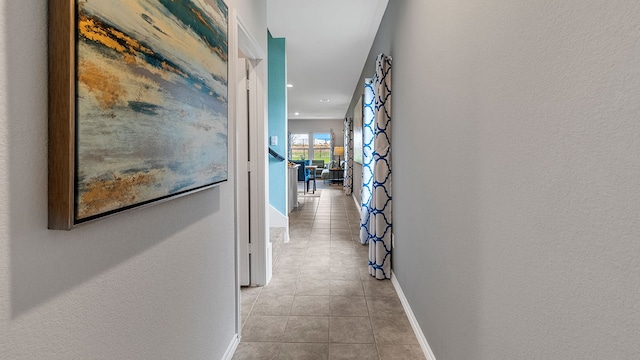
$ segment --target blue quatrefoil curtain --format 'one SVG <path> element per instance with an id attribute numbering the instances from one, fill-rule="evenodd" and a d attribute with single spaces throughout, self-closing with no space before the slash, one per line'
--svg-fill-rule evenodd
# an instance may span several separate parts
<path id="1" fill-rule="evenodd" d="M 391 58 L 381 54 L 376 58 L 376 73 L 373 84 L 365 84 L 365 97 L 363 129 L 363 180 L 361 218 L 361 242 L 369 244 L 369 273 L 378 279 L 387 279 L 391 277 L 391 244 L 392 222 L 392 183 L 391 160 Z M 372 109 L 374 114 L 370 115 Z"/>
<path id="2" fill-rule="evenodd" d="M 373 168 L 374 170 L 373 155 L 374 123 L 374 101 L 375 94 L 373 80 L 367 79 L 365 83 L 363 111 L 363 127 L 362 131 L 363 157 L 361 199 L 360 220 L 361 218 L 360 236 L 360 242 L 367 245 L 371 236 L 370 232 L 369 223 L 370 217 L 369 212 L 373 189 Z"/>

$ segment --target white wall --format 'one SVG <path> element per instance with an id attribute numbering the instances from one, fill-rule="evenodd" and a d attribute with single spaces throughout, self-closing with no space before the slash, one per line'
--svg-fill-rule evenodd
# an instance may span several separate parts
<path id="1" fill-rule="evenodd" d="M 17 2 L 3 2 L 0 17 L 0 181 L 0 359 L 220 359 L 235 334 L 235 292 L 234 274 L 233 185 L 232 180 L 214 189 L 100 221 L 68 232 L 47 230 L 47 112 L 46 1 L 25 0 Z M 232 7 L 236 5 L 266 53 L 266 7 L 263 1 L 238 0 L 226 2 Z"/>
<path id="2" fill-rule="evenodd" d="M 353 161 L 353 191 L 352 195 L 355 199 L 357 204 L 361 204 L 362 176 L 362 171 L 363 165 Z"/>
<path id="3" fill-rule="evenodd" d="M 633 1 L 519 1 L 501 0 L 488 2 L 391 0 L 370 59 L 382 50 L 393 56 L 393 111 L 394 229 L 396 244 L 393 257 L 394 271 L 438 360 L 459 359 L 640 359 L 640 112 L 640 3 Z M 362 75 L 369 76 L 374 70 L 369 62 Z"/>
<path id="4" fill-rule="evenodd" d="M 301 133 L 318 132 L 316 133 L 325 132 L 323 133 L 329 132 L 329 129 L 333 129 L 335 136 L 335 146 L 344 146 L 344 119 L 333 119 L 329 120 L 325 119 L 314 119 L 308 120 L 288 119 L 288 131 L 292 133 Z"/>

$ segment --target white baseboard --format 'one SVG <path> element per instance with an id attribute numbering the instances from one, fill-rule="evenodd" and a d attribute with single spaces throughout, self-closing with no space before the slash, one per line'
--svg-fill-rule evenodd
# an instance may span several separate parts
<path id="1" fill-rule="evenodd" d="M 231 360 L 235 352 L 240 341 L 240 337 L 236 334 L 229 345 L 222 358 L 222 360 Z"/>
<path id="2" fill-rule="evenodd" d="M 436 360 L 435 356 L 416 318 L 409 304 L 395 275 L 392 270 L 391 281 L 399 297 L 403 307 L 412 327 L 420 345 L 427 360 Z"/>
<path id="3" fill-rule="evenodd" d="M 273 227 L 288 228 L 288 217 L 280 212 L 276 209 L 273 206 L 269 205 L 269 227 Z"/>
<path id="4" fill-rule="evenodd" d="M 362 205 L 362 204 L 359 203 L 354 193 L 353 195 L 352 193 L 352 197 L 357 208 L 360 209 Z"/>
<path id="5" fill-rule="evenodd" d="M 283 214 L 275 208 L 269 204 L 269 227 L 284 227 L 284 242 L 287 243 L 289 242 L 289 217 Z"/>
<path id="6" fill-rule="evenodd" d="M 270 204 L 269 209 L 269 227 L 285 228 L 284 239 L 283 238 L 284 243 L 289 243 L 289 225 L 288 216 L 284 215 L 272 206 Z"/>

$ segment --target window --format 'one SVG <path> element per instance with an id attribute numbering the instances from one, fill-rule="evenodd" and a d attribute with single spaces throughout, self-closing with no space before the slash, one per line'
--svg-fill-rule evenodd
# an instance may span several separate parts
<path id="1" fill-rule="evenodd" d="M 324 160 L 327 164 L 330 160 L 330 133 L 313 133 L 313 160 Z"/>
<path id="2" fill-rule="evenodd" d="M 291 134 L 291 149 L 292 155 L 291 153 L 292 160 L 302 160 L 309 159 L 309 134 Z"/>

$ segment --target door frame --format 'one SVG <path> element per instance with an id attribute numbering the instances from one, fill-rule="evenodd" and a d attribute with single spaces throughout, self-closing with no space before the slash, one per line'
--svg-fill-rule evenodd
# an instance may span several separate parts
<path id="1" fill-rule="evenodd" d="M 271 277 L 270 243 L 267 236 L 268 232 L 268 214 L 267 210 L 268 198 L 267 186 L 268 182 L 266 165 L 267 161 L 267 131 L 266 122 L 267 116 L 266 87 L 267 83 L 266 72 L 267 61 L 265 51 L 261 49 L 254 37 L 245 25 L 235 9 L 231 9 L 229 20 L 229 58 L 234 60 L 228 60 L 229 67 L 228 76 L 229 94 L 236 94 L 237 79 L 238 49 L 253 63 L 253 74 L 249 75 L 251 91 L 249 97 L 249 126 L 250 136 L 253 140 L 249 150 L 252 161 L 250 187 L 251 191 L 250 218 L 249 227 L 252 235 L 251 278 L 251 285 L 266 285 Z M 237 103 L 235 95 L 229 97 L 229 118 L 233 120 L 230 127 L 229 132 L 233 134 L 230 138 L 233 142 L 233 150 L 232 162 L 234 178 L 235 259 L 236 305 L 236 333 L 240 334 L 241 326 L 240 301 L 240 246 L 238 238 L 238 228 L 247 224 L 239 224 L 238 209 L 238 168 L 237 147 L 247 145 L 238 141 L 236 129 L 237 125 L 236 112 Z"/>
<path id="2" fill-rule="evenodd" d="M 239 259 L 240 287 L 252 285 L 250 276 L 251 272 L 250 256 L 251 252 L 250 222 L 251 197 L 249 163 L 249 149 L 251 142 L 249 135 L 249 106 L 248 95 L 250 91 L 249 83 L 248 79 L 249 67 L 253 66 L 243 53 L 239 49 L 238 54 L 238 59 L 231 58 L 232 61 L 236 61 L 237 68 L 235 80 L 237 87 L 236 96 L 236 125 L 235 129 L 236 133 L 235 138 L 238 146 L 235 146 L 237 161 L 235 161 L 236 167 L 236 183 L 237 185 L 235 194 L 236 210 L 236 236 L 239 246 Z"/>

